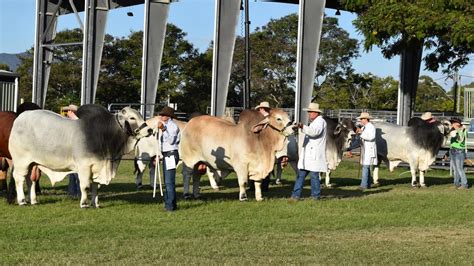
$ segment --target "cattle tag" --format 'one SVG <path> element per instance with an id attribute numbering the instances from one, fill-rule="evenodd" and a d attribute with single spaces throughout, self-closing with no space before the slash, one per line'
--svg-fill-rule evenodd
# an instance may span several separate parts
<path id="1" fill-rule="evenodd" d="M 165 161 L 166 169 L 167 170 L 175 169 L 176 167 L 175 157 L 174 155 L 170 155 L 172 156 L 165 157 Z"/>

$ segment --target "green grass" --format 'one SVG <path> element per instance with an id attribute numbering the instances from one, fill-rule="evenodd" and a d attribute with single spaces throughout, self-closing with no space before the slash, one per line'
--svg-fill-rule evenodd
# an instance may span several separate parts
<path id="1" fill-rule="evenodd" d="M 382 186 L 362 192 L 356 189 L 360 182 L 356 163 L 345 162 L 334 172 L 332 181 L 337 187 L 329 189 L 323 188 L 323 199 L 317 202 L 308 199 L 295 203 L 288 203 L 295 177 L 288 167 L 285 171 L 284 185 L 272 186 L 264 202 L 255 202 L 253 193 L 249 194 L 250 202 L 239 202 L 236 177 L 232 175 L 224 180 L 222 191 L 216 192 L 211 190 L 205 177 L 202 193 L 208 200 L 182 201 L 181 174 L 178 178 L 179 210 L 173 213 L 163 212 L 162 200 L 152 199 L 152 189 L 136 191 L 131 161 L 124 161 L 120 167 L 118 175 L 109 186 L 102 186 L 99 192 L 102 209 L 79 209 L 79 200 L 70 199 L 66 194 L 67 181 L 51 187 L 47 178 L 42 178 L 43 194 L 38 196 L 40 205 L 21 207 L 0 202 L 0 214 L 2 225 L 0 232 L 0 264 L 94 264 L 98 263 L 143 264 L 173 263 L 186 264 L 278 264 L 356 264 L 379 263 L 402 264 L 416 263 L 443 264 L 471 264 L 474 260 L 474 190 L 460 191 L 451 188 L 452 181 L 447 171 L 437 170 L 429 171 L 426 180 L 430 187 L 425 189 L 411 189 L 407 169 L 399 168 L 392 174 L 381 168 Z M 309 198 L 309 181 L 303 195 Z M 469 183 L 473 183 L 473 178 L 469 174 Z"/>

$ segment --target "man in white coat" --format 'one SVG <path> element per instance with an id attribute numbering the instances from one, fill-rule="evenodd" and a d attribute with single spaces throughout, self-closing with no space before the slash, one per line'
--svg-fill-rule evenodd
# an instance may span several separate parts
<path id="1" fill-rule="evenodd" d="M 308 111 L 310 126 L 303 125 L 303 123 L 298 123 L 297 127 L 302 129 L 301 132 L 305 135 L 301 151 L 300 152 L 298 164 L 298 172 L 291 198 L 292 201 L 300 199 L 305 179 L 309 172 L 310 175 L 311 185 L 311 195 L 313 199 L 318 200 L 320 197 L 320 189 L 319 172 L 327 172 L 326 149 L 326 121 L 320 116 L 321 112 L 317 103 L 310 103 L 308 107 L 302 110 Z"/>
<path id="2" fill-rule="evenodd" d="M 357 128 L 356 133 L 360 134 L 362 152 L 361 153 L 362 177 L 360 188 L 362 190 L 370 188 L 371 184 L 370 167 L 377 164 L 377 151 L 375 139 L 376 137 L 376 130 L 374 125 L 370 122 L 371 116 L 366 112 L 362 112 L 360 116 L 357 118 L 363 126 L 362 128 Z"/>

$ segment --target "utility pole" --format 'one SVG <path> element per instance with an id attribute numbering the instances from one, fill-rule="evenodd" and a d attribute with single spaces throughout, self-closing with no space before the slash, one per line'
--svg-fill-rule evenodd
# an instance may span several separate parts
<path id="1" fill-rule="evenodd" d="M 245 0 L 245 55 L 245 82 L 243 94 L 243 108 L 245 109 L 249 109 L 250 107 L 250 66 L 251 62 L 250 47 L 250 41 L 249 36 L 250 30 L 249 9 L 249 0 Z"/>
<path id="2" fill-rule="evenodd" d="M 456 71 L 454 75 L 454 88 L 453 95 L 454 101 L 453 112 L 458 113 L 460 112 L 460 97 L 459 78 L 459 73 L 456 69 Z"/>
<path id="3" fill-rule="evenodd" d="M 461 89 L 460 78 L 459 71 L 456 71 L 456 84 L 457 92 L 456 96 L 457 100 L 456 111 L 458 113 L 460 113 L 461 93 Z"/>

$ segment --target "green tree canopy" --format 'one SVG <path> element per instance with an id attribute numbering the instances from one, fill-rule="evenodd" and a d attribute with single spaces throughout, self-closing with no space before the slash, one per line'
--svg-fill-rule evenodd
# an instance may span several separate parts
<path id="1" fill-rule="evenodd" d="M 414 1 L 384 1 L 362 0 L 346 0 L 346 7 L 357 12 L 358 16 L 354 23 L 357 29 L 365 36 L 364 44 L 365 50 L 370 50 L 375 45 L 381 48 L 384 56 L 388 58 L 398 55 L 406 48 L 423 42 L 426 54 L 424 60 L 427 70 L 436 71 L 442 66 L 445 73 L 449 73 L 466 65 L 469 60 L 468 55 L 474 52 L 474 1 L 451 0 L 441 1 L 424 0 Z"/>
<path id="2" fill-rule="evenodd" d="M 293 107 L 294 103 L 296 66 L 296 56 L 298 20 L 297 14 L 293 14 L 277 19 L 273 19 L 266 25 L 261 28 L 257 28 L 250 36 L 251 41 L 251 98 L 252 106 L 261 101 L 269 101 L 272 106 L 285 107 Z M 320 47 L 320 55 L 316 71 L 315 83 L 316 91 L 332 76 L 345 76 L 352 72 L 351 59 L 358 57 L 358 47 L 357 40 L 350 38 L 348 33 L 339 27 L 337 18 L 326 17 L 323 23 Z M 229 94 L 235 93 L 230 100 L 239 98 L 235 94 L 240 96 L 244 82 L 244 38 L 238 37 L 236 42 Z M 240 105 L 240 100 L 235 104 Z"/>

